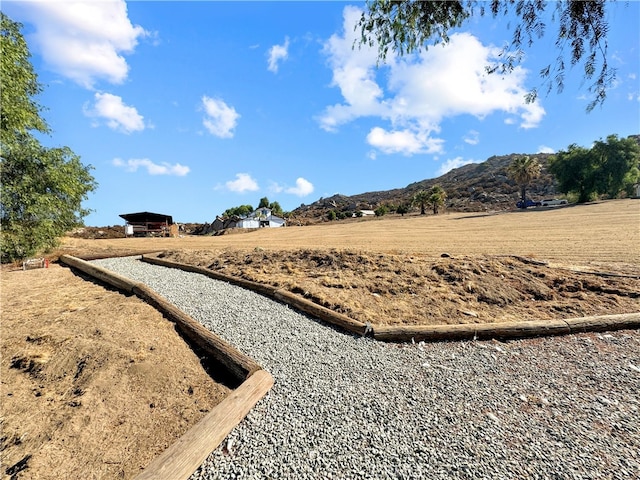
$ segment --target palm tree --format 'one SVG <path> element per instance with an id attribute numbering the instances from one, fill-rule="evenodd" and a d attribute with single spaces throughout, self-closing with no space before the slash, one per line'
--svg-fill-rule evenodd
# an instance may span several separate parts
<path id="1" fill-rule="evenodd" d="M 447 197 L 445 190 L 439 185 L 435 185 L 429 190 L 428 202 L 431 206 L 435 215 L 438 215 L 440 207 L 444 206 L 446 197 Z"/>
<path id="2" fill-rule="evenodd" d="M 425 216 L 426 212 L 426 206 L 429 200 L 429 192 L 423 190 L 419 190 L 414 196 L 412 200 L 412 204 L 420 205 L 420 214 Z"/>
<path id="3" fill-rule="evenodd" d="M 522 203 L 522 208 L 526 208 L 526 188 L 529 183 L 540 175 L 541 171 L 541 165 L 535 158 L 531 158 L 528 156 L 516 157 L 509 166 L 507 170 L 508 176 L 520 186 L 520 191 Z"/>

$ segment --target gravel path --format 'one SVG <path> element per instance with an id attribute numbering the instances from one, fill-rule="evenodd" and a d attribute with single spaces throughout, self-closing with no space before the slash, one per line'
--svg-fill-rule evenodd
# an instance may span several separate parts
<path id="1" fill-rule="evenodd" d="M 487 341 L 446 343 L 388 344 L 344 334 L 257 294 L 199 275 L 147 264 L 128 258 L 95 261 L 101 266 L 143 282 L 263 365 L 274 377 L 276 385 L 191 478 L 195 479 L 382 479 L 386 478 L 407 479 L 640 479 L 640 331 L 623 331 L 520 340 L 506 343 Z"/>

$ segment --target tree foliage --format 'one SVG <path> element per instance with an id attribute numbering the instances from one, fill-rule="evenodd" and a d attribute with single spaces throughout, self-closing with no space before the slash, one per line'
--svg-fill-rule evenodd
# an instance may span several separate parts
<path id="1" fill-rule="evenodd" d="M 268 204 L 268 208 L 271 210 L 273 215 L 280 216 L 284 215 L 284 213 L 281 206 L 278 201 L 273 201 Z"/>
<path id="2" fill-rule="evenodd" d="M 522 208 L 526 208 L 526 187 L 531 181 L 540 176 L 541 170 L 541 165 L 536 159 L 528 156 L 516 157 L 509 166 L 507 170 L 509 177 L 515 181 L 520 187 L 520 192 L 522 203 Z"/>
<path id="3" fill-rule="evenodd" d="M 396 212 L 402 216 L 403 216 L 409 212 L 410 210 L 410 204 L 406 203 L 402 203 L 397 207 Z"/>
<path id="4" fill-rule="evenodd" d="M 380 217 L 386 215 L 389 211 L 388 207 L 384 205 L 381 205 L 374 210 L 374 213 L 376 217 Z"/>
<path id="5" fill-rule="evenodd" d="M 451 29 L 462 26 L 469 18 L 490 14 L 494 17 L 514 15 L 516 19 L 511 40 L 501 53 L 501 61 L 495 65 L 487 66 L 487 72 L 507 72 L 513 70 L 523 58 L 523 49 L 543 37 L 549 25 L 556 28 L 556 41 L 557 57 L 539 72 L 548 93 L 555 87 L 559 94 L 563 90 L 566 66 L 582 65 L 584 78 L 592 83 L 587 88 L 595 96 L 586 108 L 588 112 L 605 101 L 607 89 L 615 82 L 616 72 L 607 62 L 608 50 L 607 35 L 609 27 L 606 16 L 605 0 L 563 0 L 555 2 L 548 2 L 541 0 L 493 0 L 489 2 L 479 2 L 475 0 L 441 1 L 394 0 L 367 0 L 367 7 L 358 24 L 361 35 L 359 45 L 377 46 L 379 60 L 385 60 L 390 49 L 401 55 L 409 54 L 432 45 L 447 43 Z M 535 89 L 527 93 L 526 100 L 533 103 L 539 92 Z M 549 8 L 553 10 L 550 20 L 546 13 Z"/>
<path id="6" fill-rule="evenodd" d="M 48 126 L 40 114 L 42 108 L 33 98 L 42 90 L 29 60 L 30 56 L 28 48 L 20 32 L 21 25 L 0 12 L 1 32 L 0 40 L 2 52 L 0 74 L 2 108 L 0 124 L 0 178 L 2 185 L 0 196 L 0 212 L 2 227 L 0 238 L 2 262 L 19 260 L 56 246 L 58 238 L 73 228 L 82 224 L 82 218 L 90 212 L 81 206 L 88 193 L 95 189 L 96 183 L 90 173 L 91 167 L 83 165 L 78 157 L 68 147 L 56 148 L 46 148 L 33 136 L 33 132 L 49 133 Z"/>
<path id="7" fill-rule="evenodd" d="M 412 204 L 420 206 L 420 214 L 425 216 L 426 212 L 426 207 L 429 201 L 429 192 L 425 190 L 420 190 L 413 196 L 412 200 Z"/>
<path id="8" fill-rule="evenodd" d="M 253 212 L 254 208 L 250 205 L 246 204 L 247 205 L 242 205 L 234 207 L 228 209 L 223 212 L 222 216 L 227 218 L 235 216 L 241 217 L 245 217 Z"/>
<path id="9" fill-rule="evenodd" d="M 640 181 L 640 147 L 634 138 L 619 139 L 617 135 L 609 135 L 606 141 L 596 141 L 591 148 L 585 148 L 574 144 L 570 145 L 566 151 L 561 151 L 549 160 L 548 169 L 555 177 L 560 191 L 564 193 L 570 193 L 577 196 L 577 201 L 581 203 L 595 199 L 602 195 L 614 198 L 620 195 L 624 191 L 630 194 L 634 184 Z"/>
<path id="10" fill-rule="evenodd" d="M 445 190 L 439 185 L 435 185 L 428 191 L 428 203 L 431 207 L 434 214 L 437 215 L 442 207 L 445 205 L 445 201 L 447 197 Z"/>

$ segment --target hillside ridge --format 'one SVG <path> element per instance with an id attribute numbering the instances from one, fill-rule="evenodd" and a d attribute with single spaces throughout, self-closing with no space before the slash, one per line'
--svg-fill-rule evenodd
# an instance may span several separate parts
<path id="1" fill-rule="evenodd" d="M 527 186 L 527 196 L 535 201 L 560 196 L 554 177 L 547 170 L 548 160 L 556 154 L 540 153 L 533 154 L 521 153 L 512 153 L 507 155 L 495 155 L 480 163 L 470 163 L 454 169 L 436 178 L 422 180 L 410 184 L 403 188 L 369 192 L 349 196 L 337 194 L 327 198 L 322 198 L 309 205 L 302 205 L 291 212 L 290 219 L 295 219 L 300 223 L 314 219 L 323 219 L 331 209 L 349 216 L 359 210 L 374 210 L 380 206 L 385 205 L 393 211 L 396 206 L 409 203 L 417 191 L 427 190 L 438 183 L 447 193 L 446 209 L 450 211 L 467 212 L 494 212 L 512 210 L 516 208 L 516 203 L 520 197 L 518 185 L 507 175 L 507 169 L 516 157 L 527 156 L 537 159 L 541 166 L 541 175 Z M 640 146 L 640 133 L 626 137 L 635 139 Z"/>
<path id="2" fill-rule="evenodd" d="M 542 167 L 540 177 L 531 182 L 527 189 L 527 195 L 534 200 L 559 196 L 553 176 L 547 171 L 547 163 L 552 154 L 519 154 L 513 153 L 508 155 L 492 156 L 483 162 L 468 164 L 454 169 L 438 177 L 414 182 L 405 187 L 382 191 L 367 192 L 350 196 L 339 194 L 320 199 L 309 205 L 302 205 L 290 213 L 296 218 L 318 218 L 331 209 L 347 213 L 359 210 L 373 210 L 382 205 L 394 207 L 411 201 L 412 197 L 420 190 L 427 190 L 438 183 L 447 193 L 446 209 L 450 211 L 473 212 L 513 210 L 519 197 L 519 187 L 507 174 L 508 167 L 515 158 L 526 155 L 538 160 Z"/>

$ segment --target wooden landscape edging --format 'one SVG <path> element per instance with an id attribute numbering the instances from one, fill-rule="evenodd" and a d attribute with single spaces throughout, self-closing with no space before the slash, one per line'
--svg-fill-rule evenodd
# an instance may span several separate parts
<path id="1" fill-rule="evenodd" d="M 271 286 L 219 273 L 205 268 L 158 258 L 155 252 L 153 256 L 142 255 L 142 260 L 154 264 L 202 274 L 215 279 L 228 282 L 257 292 L 283 302 L 315 317 L 354 333 L 364 335 L 370 333 L 376 341 L 399 342 L 429 340 L 453 340 L 503 338 L 521 338 L 539 336 L 561 335 L 582 332 L 640 328 L 640 312 L 635 313 L 585 317 L 569 319 L 546 320 L 513 322 L 499 322 L 479 324 L 466 324 L 414 326 L 385 326 L 367 325 L 316 304 L 293 293 Z"/>
<path id="2" fill-rule="evenodd" d="M 173 444 L 151 462 L 147 468 L 134 480 L 181 479 L 186 479 L 204 462 L 207 457 L 222 441 L 229 433 L 249 412 L 273 385 L 273 377 L 265 370 L 259 370 L 254 373 L 210 412 L 197 424 L 189 430 Z"/>
<path id="3" fill-rule="evenodd" d="M 452 340 L 502 338 L 521 338 L 525 337 L 559 335 L 592 331 L 599 331 L 640 328 L 640 313 L 630 313 L 628 314 L 619 314 L 544 321 L 544 320 L 521 322 L 473 324 L 440 325 L 432 326 L 405 326 L 373 327 L 375 339 L 386 341 Z"/>
<path id="4" fill-rule="evenodd" d="M 640 312 L 614 315 L 608 315 L 556 320 L 537 320 L 526 322 L 469 323 L 452 325 L 404 325 L 384 326 L 366 325 L 337 312 L 316 304 L 291 292 L 267 285 L 227 275 L 201 267 L 158 258 L 155 252 L 153 256 L 142 255 L 143 261 L 166 267 L 175 268 L 204 275 L 252 290 L 285 303 L 327 322 L 363 336 L 370 332 L 376 340 L 388 342 L 402 342 L 428 340 L 470 340 L 478 338 L 518 338 L 567 334 L 583 332 L 640 328 Z"/>
<path id="5" fill-rule="evenodd" d="M 152 256 L 142 255 L 142 261 L 171 268 L 175 268 L 204 275 L 214 279 L 227 282 L 256 292 L 291 306 L 314 317 L 353 333 L 363 336 L 371 329 L 365 324 L 294 294 L 288 291 L 264 284 L 222 274 L 205 268 L 167 260 Z"/>
<path id="6" fill-rule="evenodd" d="M 125 292 L 133 294 L 157 309 L 168 319 L 174 323 L 178 331 L 207 355 L 219 362 L 240 384 L 202 419 L 149 464 L 146 469 L 134 478 L 141 479 L 177 480 L 189 478 L 212 451 L 216 449 L 233 428 L 243 419 L 258 401 L 264 397 L 274 384 L 274 378 L 256 362 L 207 329 L 201 324 L 174 306 L 143 283 L 134 281 L 81 259 L 66 254 L 58 259 L 68 266 L 79 270 Z"/>

